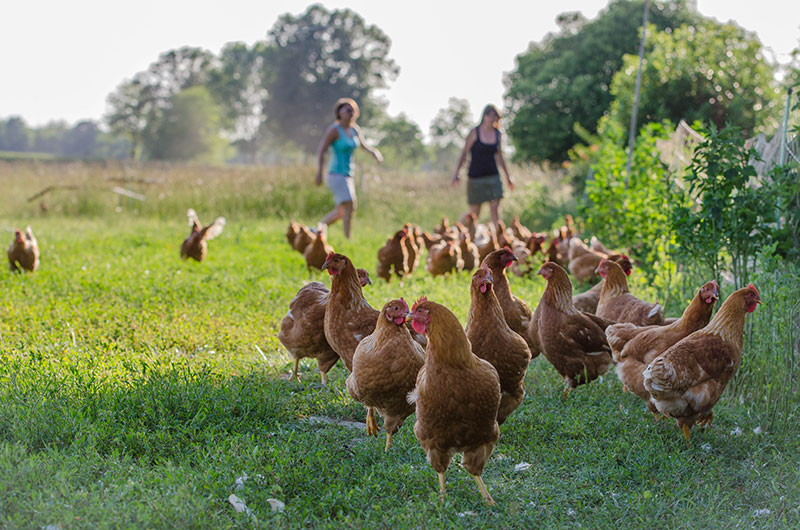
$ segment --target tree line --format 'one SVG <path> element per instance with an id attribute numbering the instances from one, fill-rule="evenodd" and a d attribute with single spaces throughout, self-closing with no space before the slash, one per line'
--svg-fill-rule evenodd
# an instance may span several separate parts
<path id="1" fill-rule="evenodd" d="M 362 120 L 390 163 L 407 167 L 443 167 L 452 164 L 474 119 L 466 101 L 454 96 L 430 124 L 428 145 L 424 144 L 421 127 L 404 115 L 388 116 L 386 102 L 377 93 L 398 76 L 400 68 L 390 56 L 390 37 L 350 9 L 330 9 L 312 4 L 301 15 L 283 14 L 268 31 L 265 39 L 250 45 L 241 42 L 227 43 L 218 54 L 188 46 L 163 53 L 145 70 L 124 81 L 107 97 L 108 111 L 103 121 L 110 133 L 103 133 L 97 123 L 83 122 L 60 134 L 59 144 L 69 145 L 67 138 L 93 134 L 100 147 L 79 144 L 93 155 L 161 160 L 269 162 L 279 157 L 302 157 L 314 152 L 321 133 L 333 117 L 331 102 L 344 95 L 352 97 L 361 105 Z M 505 75 L 504 106 L 509 117 L 505 121 L 516 161 L 566 162 L 577 144 L 590 142 L 602 120 L 612 121 L 625 128 L 629 125 L 644 0 L 613 0 L 593 20 L 587 20 L 579 13 L 562 13 L 558 18 L 559 29 L 517 56 L 514 69 Z M 653 122 L 701 121 L 721 128 L 730 123 L 750 133 L 774 129 L 782 107 L 777 76 L 780 67 L 766 59 L 756 35 L 738 26 L 704 18 L 682 0 L 666 0 L 650 4 L 638 126 Z M 27 131 L 27 149 L 19 149 L 19 118 L 10 118 L 0 130 L 0 150 L 53 150 L 44 139 L 55 132 Z M 790 68 L 784 79 L 797 79 L 797 67 Z"/>

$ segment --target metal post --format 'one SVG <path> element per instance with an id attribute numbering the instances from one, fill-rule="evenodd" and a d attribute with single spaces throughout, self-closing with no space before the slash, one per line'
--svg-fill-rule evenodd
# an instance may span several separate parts
<path id="1" fill-rule="evenodd" d="M 787 94 L 785 111 L 781 134 L 781 139 L 779 153 L 779 164 L 784 165 L 786 161 L 786 143 L 788 124 L 788 120 L 790 112 L 791 98 L 793 89 L 790 86 L 787 90 Z"/>
<path id="2" fill-rule="evenodd" d="M 649 7 L 649 0 L 646 0 L 644 8 L 642 30 L 639 53 L 639 63 L 636 77 L 634 98 L 628 144 L 628 154 L 625 175 L 625 189 L 629 188 L 629 180 L 636 133 L 636 127 L 638 107 L 642 70 L 642 66 L 646 36 L 646 29 Z"/>

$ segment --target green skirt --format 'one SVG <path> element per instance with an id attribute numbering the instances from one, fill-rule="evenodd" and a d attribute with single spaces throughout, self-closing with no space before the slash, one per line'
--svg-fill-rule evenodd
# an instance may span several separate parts
<path id="1" fill-rule="evenodd" d="M 503 189 L 501 180 L 499 174 L 494 176 L 471 178 L 467 178 L 467 200 L 469 205 L 475 205 L 503 198 Z"/>

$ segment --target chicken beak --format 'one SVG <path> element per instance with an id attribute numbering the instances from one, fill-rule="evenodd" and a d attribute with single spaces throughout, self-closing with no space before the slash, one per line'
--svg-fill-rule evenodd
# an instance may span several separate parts
<path id="1" fill-rule="evenodd" d="M 322 265 L 321 270 L 325 270 L 329 268 L 329 262 L 327 261 Z M 370 283 L 372 283 L 369 280 L 367 281 Z"/>

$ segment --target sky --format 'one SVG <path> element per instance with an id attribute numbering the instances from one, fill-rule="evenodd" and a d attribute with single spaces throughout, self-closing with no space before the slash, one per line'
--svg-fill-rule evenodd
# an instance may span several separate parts
<path id="1" fill-rule="evenodd" d="M 140 0 L 136 2 L 121 0 L 24 1 L 5 3 L 0 31 L 0 117 L 21 116 L 29 126 L 39 126 L 56 119 L 73 124 L 83 119 L 101 120 L 107 109 L 106 98 L 121 82 L 146 69 L 163 52 L 185 46 L 201 47 L 217 54 L 227 42 L 241 41 L 250 45 L 263 38 L 281 13 L 301 14 L 311 2 L 300 0 Z M 556 15 L 566 11 L 580 11 L 590 20 L 607 4 L 607 0 L 479 0 L 352 0 L 348 2 L 318 1 L 328 9 L 349 7 L 385 32 L 393 42 L 389 55 L 400 66 L 400 75 L 381 95 L 389 101 L 389 115 L 405 114 L 426 133 L 437 111 L 447 106 L 450 96 L 468 100 L 474 117 L 489 102 L 502 107 L 503 75 L 514 68 L 516 56 L 550 32 L 557 32 Z M 756 33 L 776 62 L 787 63 L 790 51 L 800 45 L 800 2 L 724 0 L 695 0 L 699 12 L 723 22 L 732 21 Z"/>

